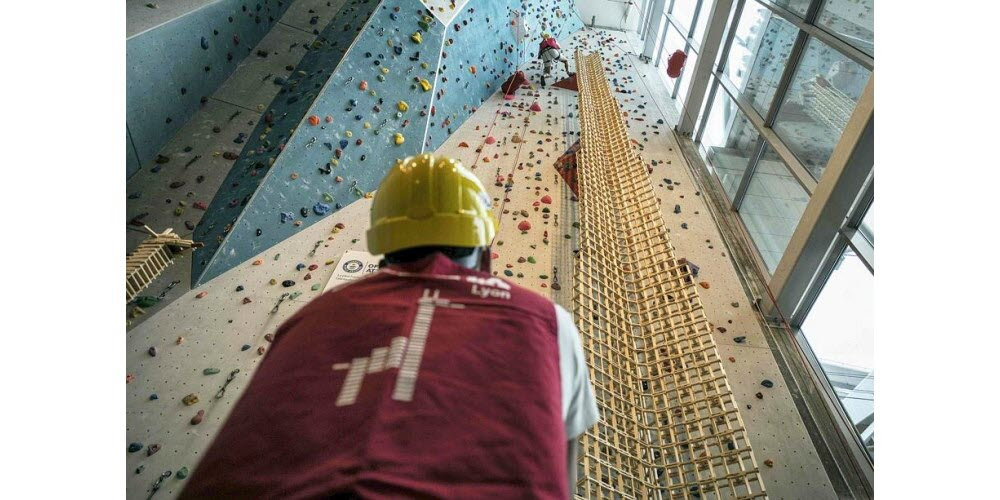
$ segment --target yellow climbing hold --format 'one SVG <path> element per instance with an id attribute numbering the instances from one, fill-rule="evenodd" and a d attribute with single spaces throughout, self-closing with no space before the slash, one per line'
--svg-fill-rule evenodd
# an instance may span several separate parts
<path id="1" fill-rule="evenodd" d="M 394 140 L 396 145 L 402 145 L 405 141 L 405 140 L 404 136 L 400 133 L 395 133 L 394 136 Z"/>
<path id="2" fill-rule="evenodd" d="M 382 67 L 381 70 L 383 74 L 388 74 L 390 70 L 389 69 L 388 67 Z"/>
<path id="3" fill-rule="evenodd" d="M 419 79 L 419 83 L 422 88 L 425 92 L 430 91 L 432 87 L 430 83 L 430 82 L 425 79 Z"/>
<path id="4" fill-rule="evenodd" d="M 370 122 L 365 122 L 363 126 L 366 129 L 370 129 L 371 127 L 371 126 Z"/>
<path id="5" fill-rule="evenodd" d="M 348 130 L 349 131 L 345 131 L 345 135 L 347 138 L 351 138 L 353 135 L 353 133 L 352 132 Z"/>
<path id="6" fill-rule="evenodd" d="M 422 41 L 422 37 L 419 32 L 414 32 L 410 37 L 412 41 L 418 44 L 421 44 L 423 40 Z"/>
<path id="7" fill-rule="evenodd" d="M 397 104 L 397 109 L 401 112 L 406 112 L 408 109 L 408 104 L 404 101 L 399 101 Z"/>
<path id="8" fill-rule="evenodd" d="M 427 69 L 429 66 L 430 65 L 426 62 L 421 62 L 421 68 L 423 69 Z"/>

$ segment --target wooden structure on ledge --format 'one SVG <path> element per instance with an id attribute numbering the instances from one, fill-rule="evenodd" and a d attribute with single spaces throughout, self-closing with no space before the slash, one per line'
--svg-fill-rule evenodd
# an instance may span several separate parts
<path id="1" fill-rule="evenodd" d="M 691 500 L 767 498 L 736 401 L 726 377 L 695 283 L 685 262 L 676 260 L 645 166 L 632 147 L 619 105 L 612 95 L 599 54 L 584 55 L 577 51 L 581 145 L 577 158 L 581 236 L 574 283 L 574 312 L 592 377 L 601 414 L 600 422 L 582 436 L 576 499 L 687 499 Z"/>
<path id="2" fill-rule="evenodd" d="M 163 270 L 173 262 L 173 256 L 188 248 L 196 248 L 203 247 L 202 243 L 181 239 L 170 227 L 161 233 L 157 233 L 144 224 L 144 228 L 152 235 L 148 239 L 142 242 L 134 252 L 127 257 L 126 266 L 126 303 L 130 302 L 161 274 Z"/>

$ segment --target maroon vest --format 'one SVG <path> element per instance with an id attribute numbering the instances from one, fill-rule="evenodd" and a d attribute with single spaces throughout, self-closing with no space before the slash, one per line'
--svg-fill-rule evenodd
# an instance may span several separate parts
<path id="1" fill-rule="evenodd" d="M 280 327 L 272 347 L 182 493 L 181 498 L 297 498 L 359 495 L 364 498 L 567 498 L 566 439 L 562 418 L 556 318 L 553 303 L 541 296 L 483 272 L 462 268 L 438 253 L 409 266 L 394 266 L 316 298 Z"/>

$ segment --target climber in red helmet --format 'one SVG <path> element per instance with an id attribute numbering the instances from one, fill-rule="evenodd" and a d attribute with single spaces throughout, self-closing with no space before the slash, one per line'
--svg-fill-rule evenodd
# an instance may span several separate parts
<path id="1" fill-rule="evenodd" d="M 491 198 L 477 177 L 455 160 L 425 154 L 407 159 L 391 169 L 373 198 L 367 241 L 370 253 L 384 254 L 385 266 L 378 272 L 328 291 L 305 306 L 277 329 L 272 346 L 191 477 L 180 498 L 367 498 L 376 499 L 427 498 L 451 499 L 512 498 L 567 499 L 575 492 L 578 438 L 599 419 L 578 332 L 569 313 L 545 297 L 492 275 L 490 246 L 498 225 L 490 210 Z"/>
<path id="2" fill-rule="evenodd" d="M 553 61 L 558 61 L 562 62 L 568 75 L 573 75 L 569 68 L 569 63 L 567 59 L 561 55 L 560 48 L 556 40 L 548 33 L 543 33 L 538 52 L 538 58 L 542 60 L 543 64 L 543 73 L 541 79 L 541 84 L 543 88 L 546 84 L 546 77 L 551 74 L 552 65 Z"/>

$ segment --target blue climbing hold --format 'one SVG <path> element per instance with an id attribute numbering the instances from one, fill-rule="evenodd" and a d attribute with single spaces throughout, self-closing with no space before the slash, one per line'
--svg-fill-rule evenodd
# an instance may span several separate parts
<path id="1" fill-rule="evenodd" d="M 349 142 L 349 141 L 345 139 L 342 139 L 339 141 L 340 149 L 344 149 L 348 146 Z"/>
<path id="2" fill-rule="evenodd" d="M 313 211 L 318 215 L 324 215 L 330 212 L 331 207 L 326 204 L 321 202 L 317 202 L 313 207 Z"/>
<path id="3" fill-rule="evenodd" d="M 250 349 L 252 347 L 248 344 L 244 344 L 241 348 L 241 351 L 245 351 Z"/>
<path id="4" fill-rule="evenodd" d="M 306 265 L 302 263 L 298 263 L 296 267 L 296 271 L 300 271 L 306 267 Z"/>
<path id="5" fill-rule="evenodd" d="M 244 286 L 240 285 L 239 284 L 236 288 L 236 291 L 239 292 L 244 290 Z"/>
<path id="6" fill-rule="evenodd" d="M 133 453 L 137 452 L 143 448 L 143 445 L 140 443 L 134 442 L 129 444 L 128 449 L 128 453 Z"/>
<path id="7" fill-rule="evenodd" d="M 158 400 L 158 395 L 154 393 L 149 396 L 149 400 Z"/>
<path id="8" fill-rule="evenodd" d="M 209 44 L 207 38 L 203 37 L 201 37 L 201 48 L 205 50 L 206 50 L 209 48 Z"/>
<path id="9" fill-rule="evenodd" d="M 294 215 L 290 212 L 285 212 L 281 213 L 281 223 L 285 223 L 293 220 L 294 219 Z"/>

